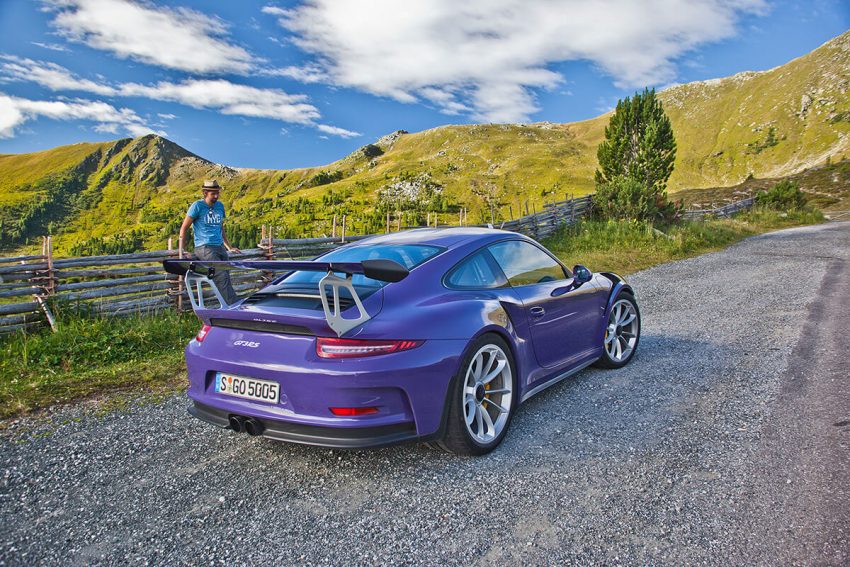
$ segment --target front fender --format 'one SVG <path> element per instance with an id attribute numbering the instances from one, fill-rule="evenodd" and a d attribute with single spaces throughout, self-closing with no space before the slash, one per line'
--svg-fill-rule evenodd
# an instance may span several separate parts
<path id="1" fill-rule="evenodd" d="M 605 310 L 604 311 L 604 317 L 606 321 L 615 302 L 620 293 L 626 291 L 636 298 L 636 294 L 634 290 L 622 277 L 610 272 L 601 272 L 601 275 L 610 280 L 612 284 L 609 293 Z"/>

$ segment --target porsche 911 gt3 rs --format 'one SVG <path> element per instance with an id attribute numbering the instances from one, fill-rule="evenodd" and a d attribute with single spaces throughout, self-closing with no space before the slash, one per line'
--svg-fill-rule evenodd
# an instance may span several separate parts
<path id="1" fill-rule="evenodd" d="M 615 273 L 592 273 L 580 264 L 570 270 L 540 244 L 522 234 L 483 228 L 415 229 L 373 237 L 335 249 L 312 261 L 246 261 L 210 262 L 165 260 L 165 270 L 184 276 L 203 328 L 186 348 L 191 415 L 215 425 L 279 440 L 340 448 L 366 448 L 410 441 L 429 441 L 455 453 L 481 455 L 500 444 L 520 403 L 591 364 L 612 368 L 626 365 L 636 353 L 640 336 L 640 314 L 634 290 Z M 225 304 L 210 277 L 215 270 L 238 268 L 281 272 L 270 284 L 232 305 Z M 214 309 L 204 306 L 207 285 L 222 304 Z"/>

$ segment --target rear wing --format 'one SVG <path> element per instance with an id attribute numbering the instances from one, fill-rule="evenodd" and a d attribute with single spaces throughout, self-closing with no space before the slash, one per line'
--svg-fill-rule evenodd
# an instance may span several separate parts
<path id="1" fill-rule="evenodd" d="M 353 274 L 362 274 L 368 278 L 388 282 L 397 282 L 403 280 L 410 273 L 405 267 L 393 260 L 381 259 L 364 260 L 360 262 L 280 261 L 271 260 L 265 261 L 214 261 L 180 260 L 169 259 L 162 262 L 165 272 L 184 277 L 190 301 L 194 311 L 205 308 L 202 284 L 207 284 L 223 308 L 229 307 L 212 279 L 216 271 L 227 270 L 235 268 L 290 272 L 295 271 L 310 271 L 327 272 L 319 283 L 319 296 L 328 325 L 340 336 L 353 328 L 366 322 L 371 318 L 366 311 L 358 294 L 351 281 Z M 349 319 L 341 316 L 339 293 L 341 288 L 348 290 L 359 312 L 358 317 Z M 333 295 L 333 309 L 331 309 L 326 292 L 329 287 Z M 345 277 L 339 277 L 335 273 L 342 273 Z"/>

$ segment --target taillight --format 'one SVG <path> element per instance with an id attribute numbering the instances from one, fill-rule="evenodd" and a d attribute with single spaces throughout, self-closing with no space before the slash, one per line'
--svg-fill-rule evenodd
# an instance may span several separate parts
<path id="1" fill-rule="evenodd" d="M 375 340 L 353 339 L 325 338 L 319 337 L 316 343 L 316 351 L 318 356 L 324 358 L 342 358 L 365 357 L 385 354 L 413 349 L 421 345 L 425 341 L 417 340 Z"/>
<path id="2" fill-rule="evenodd" d="M 330 411 L 337 416 L 341 416 L 352 417 L 364 415 L 374 414 L 378 413 L 378 407 L 329 407 Z"/>
<path id="3" fill-rule="evenodd" d="M 204 324 L 202 327 L 199 331 L 195 338 L 198 342 L 203 342 L 209 332 L 212 326 Z"/>

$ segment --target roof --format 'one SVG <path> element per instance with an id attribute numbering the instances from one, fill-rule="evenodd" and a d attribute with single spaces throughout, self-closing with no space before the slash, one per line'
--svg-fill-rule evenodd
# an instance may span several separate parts
<path id="1" fill-rule="evenodd" d="M 472 240 L 490 241 L 516 234 L 509 231 L 475 227 L 448 227 L 444 228 L 429 228 L 415 229 L 375 236 L 361 241 L 357 244 L 418 244 L 431 245 L 452 248 Z"/>

